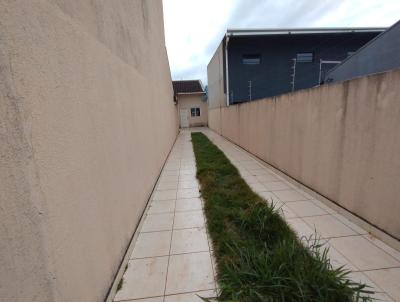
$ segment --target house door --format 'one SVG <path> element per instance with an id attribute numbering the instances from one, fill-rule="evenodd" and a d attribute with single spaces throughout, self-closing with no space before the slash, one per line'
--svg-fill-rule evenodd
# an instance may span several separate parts
<path id="1" fill-rule="evenodd" d="M 181 128 L 184 128 L 189 127 L 189 110 L 187 109 L 180 109 L 180 124 Z"/>

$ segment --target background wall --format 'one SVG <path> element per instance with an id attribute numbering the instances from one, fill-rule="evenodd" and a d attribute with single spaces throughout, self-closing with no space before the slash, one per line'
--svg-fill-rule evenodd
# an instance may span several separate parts
<path id="1" fill-rule="evenodd" d="M 351 81 L 309 89 L 252 102 L 209 110 L 209 127 L 307 186 L 382 229 L 396 238 L 400 240 L 400 222 L 398 216 L 400 212 L 400 118 L 400 104 L 398 96 L 400 95 L 400 70 L 356 79 Z"/>
<path id="2" fill-rule="evenodd" d="M 178 113 L 180 109 L 188 109 L 189 118 L 188 116 L 189 123 L 189 127 L 206 126 L 207 126 L 208 122 L 208 105 L 206 101 L 203 101 L 204 95 L 202 94 L 200 95 L 178 95 Z M 200 108 L 200 115 L 199 117 L 195 117 L 191 116 L 191 108 L 197 108 L 195 107 Z"/>
<path id="3" fill-rule="evenodd" d="M 209 108 L 217 108 L 222 106 L 226 106 L 226 96 L 224 92 L 224 51 L 223 42 L 221 42 L 214 54 L 207 67 L 208 87 L 208 91 L 209 95 L 208 96 Z"/>
<path id="4" fill-rule="evenodd" d="M 0 4 L 0 249 L 0 301 L 100 301 L 104 300 L 160 170 L 177 134 L 178 121 L 164 40 L 162 6 L 161 0 L 78 1 L 58 0 L 2 0 Z"/>
<path id="5" fill-rule="evenodd" d="M 235 37 L 231 37 L 228 45 L 229 84 L 230 102 L 231 104 L 250 100 L 250 94 L 249 81 L 251 81 L 251 100 L 278 95 L 292 91 L 293 58 L 299 53 L 309 52 L 313 53 L 313 61 L 305 63 L 297 62 L 295 77 L 295 90 L 305 89 L 319 85 L 320 60 L 341 61 L 347 58 L 349 52 L 355 51 L 375 37 L 379 32 L 354 32 L 350 33 L 308 34 L 273 35 L 269 36 Z M 242 64 L 242 55 L 260 54 L 260 64 L 250 65 Z M 323 64 L 322 77 L 326 71 L 335 66 L 334 64 Z"/>

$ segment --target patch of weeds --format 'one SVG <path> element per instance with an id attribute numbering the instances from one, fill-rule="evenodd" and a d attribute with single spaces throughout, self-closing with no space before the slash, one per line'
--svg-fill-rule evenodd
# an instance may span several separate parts
<path id="1" fill-rule="evenodd" d="M 317 239 L 311 238 L 304 242 L 300 240 L 279 213 L 279 209 L 268 203 L 250 189 L 237 170 L 220 150 L 203 133 L 192 133 L 192 139 L 197 165 L 197 176 L 200 182 L 202 195 L 205 201 L 205 209 L 208 229 L 213 242 L 217 265 L 218 280 L 221 290 L 218 300 L 227 302 L 288 301 L 370 301 L 369 295 L 373 293 L 363 284 L 352 282 L 348 276 L 349 272 L 342 267 L 333 269 L 327 254 L 329 249 L 323 247 Z"/>
<path id="2" fill-rule="evenodd" d="M 120 291 L 122 289 L 124 281 L 124 277 L 122 276 L 117 286 L 117 288 L 116 292 Z M 125 267 L 123 275 L 124 274 L 125 274 L 126 271 L 128 267 L 128 263 Z"/>

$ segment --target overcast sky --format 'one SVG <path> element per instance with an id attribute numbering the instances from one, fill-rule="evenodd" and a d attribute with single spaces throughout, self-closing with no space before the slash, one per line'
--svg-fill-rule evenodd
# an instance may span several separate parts
<path id="1" fill-rule="evenodd" d="M 192 79 L 201 79 L 206 85 L 207 75 L 207 65 L 228 28 L 256 28 L 307 27 L 344 27 L 353 26 L 360 27 L 383 26 L 390 26 L 400 18 L 400 0 L 164 0 L 164 17 L 167 49 L 173 80 Z"/>

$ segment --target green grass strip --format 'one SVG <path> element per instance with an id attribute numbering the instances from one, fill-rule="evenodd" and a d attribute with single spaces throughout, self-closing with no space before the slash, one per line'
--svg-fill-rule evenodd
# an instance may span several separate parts
<path id="1" fill-rule="evenodd" d="M 327 249 L 321 246 L 318 240 L 310 240 L 306 242 L 299 240 L 293 231 L 279 214 L 279 209 L 269 204 L 252 190 L 241 177 L 238 171 L 221 151 L 203 133 L 192 133 L 192 140 L 197 166 L 197 176 L 201 185 L 201 194 L 205 201 L 205 212 L 207 219 L 207 227 L 213 242 L 217 265 L 218 281 L 221 291 L 218 301 L 264 301 L 371 301 L 367 296 L 372 293 L 363 285 L 350 281 L 348 277 L 349 272 L 343 268 L 334 269 L 327 256 Z"/>

